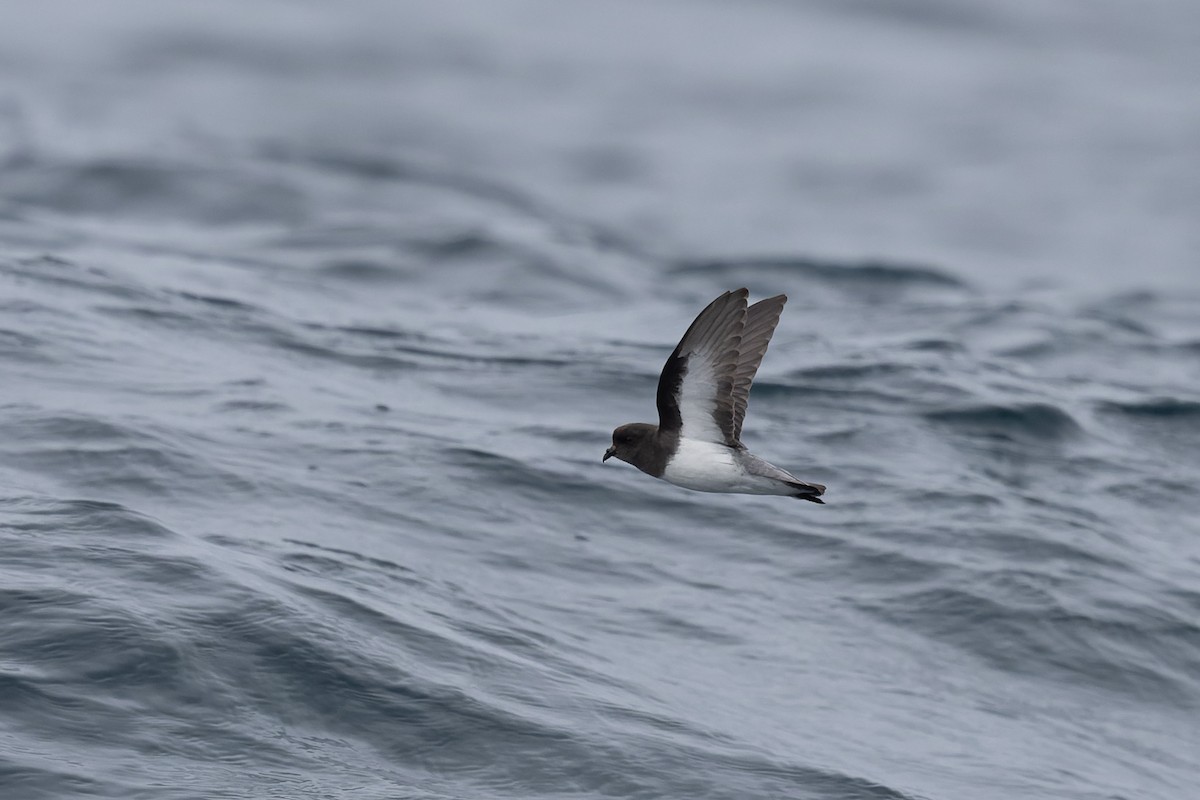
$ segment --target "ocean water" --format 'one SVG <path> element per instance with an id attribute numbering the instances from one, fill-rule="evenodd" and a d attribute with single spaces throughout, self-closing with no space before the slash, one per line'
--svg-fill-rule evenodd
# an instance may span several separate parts
<path id="1" fill-rule="evenodd" d="M 0 6 L 0 798 L 688 798 L 1185 800 L 1200 797 L 1200 65 L 1200 7 L 1193 3 L 705 0 L 652 2 L 74 3 Z M 688 493 L 601 457 L 616 424 L 653 419 L 657 371 L 694 314 L 722 290 L 791 297 L 752 394 L 744 440 L 758 454 L 828 488 L 824 507 L 789 499 Z"/>

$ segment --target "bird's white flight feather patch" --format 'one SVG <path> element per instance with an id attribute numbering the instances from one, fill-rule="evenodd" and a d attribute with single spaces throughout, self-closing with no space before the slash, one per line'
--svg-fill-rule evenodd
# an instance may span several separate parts
<path id="1" fill-rule="evenodd" d="M 678 403 L 682 425 L 681 434 L 684 439 L 693 439 L 699 442 L 710 443 L 724 442 L 724 437 L 713 416 L 716 404 L 715 399 L 717 378 L 709 359 L 700 353 L 693 353 L 688 357 L 687 370 L 678 390 Z"/>

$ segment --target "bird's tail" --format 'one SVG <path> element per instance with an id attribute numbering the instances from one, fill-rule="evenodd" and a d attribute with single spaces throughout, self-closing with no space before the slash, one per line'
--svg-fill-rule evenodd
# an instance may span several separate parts
<path id="1" fill-rule="evenodd" d="M 796 489 L 797 493 L 790 496 L 800 499 L 819 504 L 825 504 L 821 497 L 825 490 L 825 486 L 818 484 L 795 481 L 796 482 L 788 481 L 788 485 Z"/>

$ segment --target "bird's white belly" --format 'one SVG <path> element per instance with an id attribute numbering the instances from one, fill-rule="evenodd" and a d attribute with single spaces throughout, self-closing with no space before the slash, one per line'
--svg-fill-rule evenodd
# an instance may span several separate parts
<path id="1" fill-rule="evenodd" d="M 776 482 L 748 474 L 735 458 L 732 448 L 717 443 L 685 438 L 681 438 L 676 452 L 663 472 L 663 479 L 675 485 L 699 491 L 773 494 L 781 493 Z"/>

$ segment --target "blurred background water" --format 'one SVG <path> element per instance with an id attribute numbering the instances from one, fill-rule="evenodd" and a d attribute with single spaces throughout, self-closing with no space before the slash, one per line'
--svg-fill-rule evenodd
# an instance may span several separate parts
<path id="1" fill-rule="evenodd" d="M 1191 2 L 870 0 L 800 3 L 759 0 L 153 3 L 50 1 L 0 6 L 0 798 L 40 798 L 1200 798 L 1200 5 Z M 599 459 L 615 424 L 653 419 L 656 373 L 693 315 L 719 292 L 740 286 L 792 298 L 753 392 L 745 439 L 755 452 L 829 488 L 825 508 L 782 499 L 692 494 Z"/>

